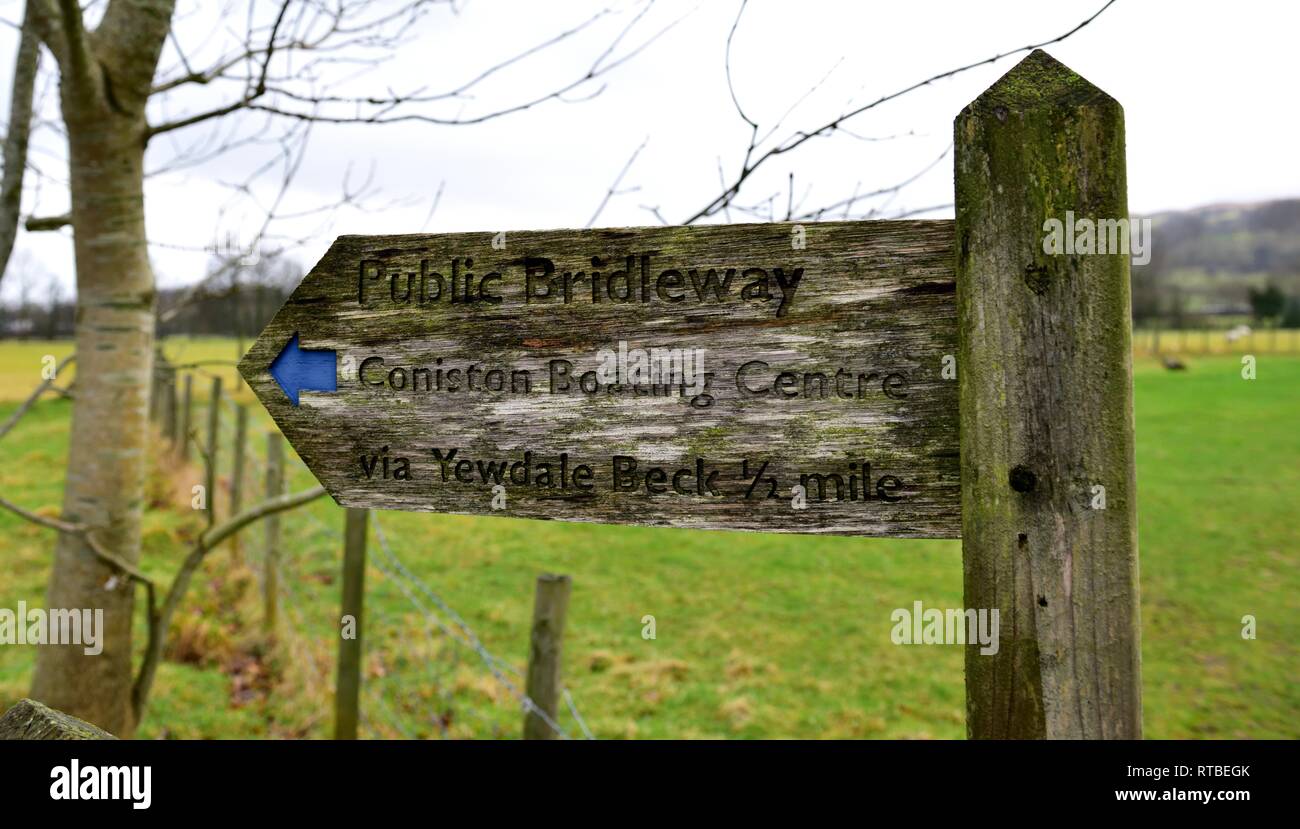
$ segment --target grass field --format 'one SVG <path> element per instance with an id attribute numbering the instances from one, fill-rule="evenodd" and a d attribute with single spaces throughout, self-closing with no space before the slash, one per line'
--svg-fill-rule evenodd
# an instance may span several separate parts
<path id="1" fill-rule="evenodd" d="M 918 600 L 931 607 L 961 606 L 961 550 L 957 542 L 795 537 L 383 513 L 383 526 L 402 561 L 464 617 L 488 649 L 522 670 L 534 577 L 545 570 L 574 576 L 565 655 L 566 680 L 587 723 L 597 737 L 963 737 L 962 653 L 959 647 L 892 645 L 890 612 Z M 1300 737 L 1300 357 L 1260 355 L 1256 381 L 1242 380 L 1237 356 L 1191 358 L 1186 372 L 1167 372 L 1145 358 L 1136 367 L 1145 731 L 1148 737 Z M 260 634 L 255 565 L 260 532 L 249 535 L 240 565 L 224 552 L 212 556 L 192 588 L 140 737 L 328 736 L 340 553 L 332 528 L 341 527 L 341 511 L 327 500 L 287 517 L 286 573 L 293 598 L 274 644 Z M 426 629 L 392 577 L 367 573 L 368 628 L 364 736 L 437 736 L 436 716 L 453 736 L 518 736 L 519 709 L 477 658 Z M 31 509 L 59 504 L 70 403 L 51 398 L 0 443 L 0 493 Z M 52 544 L 50 533 L 3 512 L 0 517 L 0 607 L 42 602 Z M 146 523 L 144 570 L 166 581 L 198 520 L 177 494 L 197 472 L 159 467 Z M 0 419 L 38 380 L 41 355 L 66 353 L 66 344 L 0 344 Z M 29 686 L 33 648 L 0 647 L 0 706 L 7 706 Z M 173 362 L 235 357 L 230 341 L 170 341 L 166 349 Z M 1241 617 L 1258 619 L 1258 639 L 1241 639 Z M 643 640 L 641 618 L 656 616 L 657 639 Z M 293 488 L 311 485 L 311 475 L 298 468 Z M 258 436 L 270 422 L 254 407 Z"/>

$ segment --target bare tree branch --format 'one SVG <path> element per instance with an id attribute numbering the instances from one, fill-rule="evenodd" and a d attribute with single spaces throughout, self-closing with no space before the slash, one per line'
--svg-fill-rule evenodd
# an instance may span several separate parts
<path id="1" fill-rule="evenodd" d="M 255 504 L 222 523 L 208 528 L 199 536 L 172 582 L 161 611 L 156 609 L 156 585 L 144 573 L 103 546 L 94 534 L 94 528 L 82 523 L 43 516 L 22 507 L 0 495 L 0 507 L 36 525 L 59 532 L 81 536 L 96 556 L 136 582 L 144 585 L 148 592 L 148 642 L 143 662 L 132 692 L 132 704 L 137 721 L 142 713 L 161 652 L 166 629 L 196 569 L 208 552 L 245 527 L 266 517 L 304 505 L 327 494 L 323 487 L 317 486 L 297 493 L 289 493 Z M 52 376 L 44 380 L 0 427 L 1 440 L 32 407 L 42 394 L 51 388 L 61 370 L 75 360 L 75 354 L 66 357 L 57 364 Z"/>
<path id="2" fill-rule="evenodd" d="M 9 111 L 9 120 L 3 150 L 3 173 L 0 177 L 0 281 L 6 271 L 17 233 L 32 116 L 35 82 L 39 66 L 39 40 L 31 10 L 26 9 L 19 34 L 19 43 L 15 64 Z"/>
<path id="3" fill-rule="evenodd" d="M 826 214 L 843 208 L 843 218 L 850 218 L 852 211 L 858 202 L 885 195 L 896 194 L 908 185 L 913 183 L 946 159 L 954 146 L 950 143 L 939 156 L 916 172 L 892 185 L 865 192 L 856 192 L 848 198 L 796 215 L 788 215 L 787 220 L 799 221 L 808 220 L 816 221 L 822 219 Z M 875 218 L 882 212 L 877 208 L 872 208 L 860 218 Z"/>
<path id="4" fill-rule="evenodd" d="M 71 81 L 77 94 L 99 101 L 101 88 L 92 70 L 94 60 L 79 3 L 75 0 L 59 0 L 59 13 L 62 33 L 66 47 L 66 57 L 61 66 L 64 79 Z"/>
<path id="5" fill-rule="evenodd" d="M 77 533 L 84 531 L 84 527 L 79 524 L 74 524 L 60 520 L 39 515 L 18 505 L 4 497 L 0 495 L 0 506 L 26 520 L 37 525 L 60 532 Z"/>
<path id="6" fill-rule="evenodd" d="M 747 5 L 747 0 L 741 0 L 737 13 L 726 40 L 724 54 L 724 65 L 729 95 L 741 119 L 751 126 L 756 134 L 759 125 L 746 115 L 739 101 L 735 89 L 731 69 L 731 47 L 742 16 Z"/>
<path id="7" fill-rule="evenodd" d="M 445 179 L 440 182 L 434 197 L 431 202 L 429 210 L 421 226 L 421 232 L 427 229 L 440 204 L 446 183 Z"/>
<path id="8" fill-rule="evenodd" d="M 277 47 L 277 35 L 293 0 L 283 0 L 269 35 L 266 47 L 260 51 L 262 58 L 260 72 L 256 82 L 242 100 L 168 124 L 150 127 L 147 133 L 148 138 L 173 129 L 178 129 L 229 114 L 244 107 L 266 93 L 269 69 Z M 246 53 L 246 59 L 251 59 L 257 53 Z"/>
<path id="9" fill-rule="evenodd" d="M 271 515 L 298 507 L 317 499 L 326 494 L 324 487 L 317 486 L 297 493 L 290 493 L 270 499 L 250 507 L 228 520 L 205 531 L 199 540 L 199 545 L 209 550 L 216 548 L 226 539 L 246 526 Z"/>
<path id="10" fill-rule="evenodd" d="M 640 153 L 648 143 L 649 137 L 648 135 L 634 151 L 627 161 L 622 169 L 609 188 L 586 225 L 586 227 L 592 227 L 609 202 L 614 196 L 635 191 L 640 188 L 631 188 L 623 190 L 618 189 L 620 184 L 634 163 Z"/>
<path id="11" fill-rule="evenodd" d="M 464 125 L 481 123 L 526 110 L 552 100 L 566 101 L 569 94 L 585 88 L 644 51 L 690 14 L 681 16 L 623 54 L 613 58 L 614 52 L 650 9 L 654 0 L 648 0 L 581 75 L 551 91 L 474 116 L 442 116 L 420 111 L 409 111 L 410 107 L 439 102 L 463 102 L 471 90 L 485 80 L 518 63 L 585 30 L 610 13 L 607 8 L 583 22 L 486 68 L 469 80 L 446 91 L 430 94 L 422 90 L 378 96 L 343 96 L 314 91 L 299 91 L 287 83 L 270 84 L 268 76 L 272 53 L 311 53 L 340 48 L 330 38 L 342 32 L 353 34 L 360 30 L 377 29 L 392 16 L 349 30 L 336 24 L 311 40 L 297 39 L 284 43 L 275 43 L 275 26 L 267 42 L 259 46 L 250 45 L 238 56 L 226 60 L 209 70 L 162 83 L 154 91 L 165 91 L 187 83 L 209 83 L 223 77 L 233 66 L 259 56 L 264 56 L 257 81 L 247 84 L 243 95 L 218 107 L 152 126 L 147 133 L 150 137 L 219 118 L 244 109 L 302 121 L 337 124 L 379 124 L 417 122 L 438 125 Z M 377 32 L 373 33 L 381 42 L 393 44 Z M 345 114 L 336 111 L 340 106 L 350 111 Z M 600 93 L 602 87 L 595 89 L 588 98 Z M 413 2 L 412 9 L 423 4 Z"/>
<path id="12" fill-rule="evenodd" d="M 87 525 L 43 516 L 22 507 L 0 495 L 0 506 L 36 525 L 59 532 L 81 536 L 97 556 L 134 580 L 145 585 L 148 591 L 148 603 L 151 620 L 154 616 L 155 593 L 153 583 L 135 567 L 104 548 Z M 55 381 L 64 368 L 75 360 L 75 353 L 66 357 L 57 364 L 51 376 L 38 385 L 24 402 L 14 411 L 0 428 L 0 439 L 7 435 L 22 417 L 26 415 L 41 395 L 52 388 Z M 151 627 L 150 632 L 151 639 L 155 632 Z"/>
<path id="13" fill-rule="evenodd" d="M 754 156 L 761 142 L 757 140 L 758 126 L 741 109 L 733 89 L 731 95 L 741 118 L 752 127 L 751 139 L 745 151 L 739 171 L 728 186 L 707 204 L 688 217 L 682 224 L 691 224 L 715 214 L 732 205 L 742 186 L 764 163 L 778 156 L 794 151 L 813 138 L 827 136 L 839 130 L 848 121 L 881 105 L 936 82 L 979 67 L 995 63 L 1007 57 L 1064 41 L 1094 21 L 1116 1 L 1108 0 L 1105 4 L 1090 16 L 1064 33 L 1053 38 L 994 55 L 988 58 L 940 73 L 883 96 L 870 103 L 848 110 L 822 125 L 806 130 L 797 131 L 778 144 Z M 729 45 L 747 1 L 743 0 L 728 40 Z M 731 85 L 729 48 L 727 54 L 727 76 L 729 89 Z"/>
<path id="14" fill-rule="evenodd" d="M 75 360 L 75 352 L 57 363 L 51 377 L 47 378 L 40 384 L 36 388 L 22 404 L 15 409 L 0 427 L 0 439 L 2 439 L 33 406 L 43 393 L 51 388 L 64 368 Z"/>
<path id="15" fill-rule="evenodd" d="M 24 223 L 25 229 L 30 232 L 44 232 L 55 231 L 72 224 L 72 215 L 68 213 L 56 216 L 40 217 L 28 217 Z"/>
<path id="16" fill-rule="evenodd" d="M 204 532 L 185 559 L 173 579 L 160 610 L 150 622 L 151 629 L 159 631 L 157 635 L 152 635 L 132 691 L 132 704 L 137 722 L 142 717 L 158 664 L 161 658 L 166 630 L 197 569 L 207 554 L 227 538 L 249 524 L 271 515 L 301 506 L 323 496 L 325 489 L 318 486 L 298 493 L 286 494 L 263 502 Z"/>
<path id="17" fill-rule="evenodd" d="M 25 19 L 32 23 L 39 38 L 54 56 L 60 68 L 68 64 L 68 50 L 66 40 L 61 23 L 61 14 L 55 0 L 27 0 L 25 7 Z"/>
<path id="18" fill-rule="evenodd" d="M 89 37 L 96 66 L 108 104 L 119 113 L 137 115 L 141 113 L 148 98 L 161 53 L 172 25 L 175 0 L 110 0 L 99 25 Z M 77 0 L 60 0 L 75 7 Z"/>
<path id="19" fill-rule="evenodd" d="M 361 202 L 371 189 L 373 169 L 357 188 L 351 185 L 349 171 L 344 177 L 342 194 L 338 200 L 329 204 L 317 205 L 308 210 L 291 213 L 281 212 L 281 205 L 291 189 L 306 153 L 311 124 L 301 124 L 294 127 L 298 132 L 289 136 L 282 142 L 279 153 L 251 173 L 244 181 L 226 185 L 252 202 L 263 212 L 263 221 L 250 242 L 241 249 L 221 251 L 220 257 L 225 260 L 201 279 L 189 286 L 173 305 L 159 313 L 159 322 L 168 322 L 203 295 L 211 284 L 243 268 L 250 257 L 266 255 L 277 256 L 287 247 L 306 244 L 307 238 L 291 240 L 289 244 L 269 251 L 263 249 L 272 236 L 270 232 L 272 225 L 282 220 L 299 218 L 322 213 L 329 214 L 345 206 L 363 208 Z M 276 195 L 269 205 L 260 204 L 252 194 L 253 182 L 278 166 L 283 167 Z M 437 196 L 430 214 L 437 205 Z"/>

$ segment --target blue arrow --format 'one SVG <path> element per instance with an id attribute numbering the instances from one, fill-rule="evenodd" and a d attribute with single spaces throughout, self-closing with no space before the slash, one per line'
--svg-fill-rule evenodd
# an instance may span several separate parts
<path id="1" fill-rule="evenodd" d="M 337 390 L 336 351 L 327 349 L 315 350 L 304 350 L 299 347 L 299 336 L 296 331 L 290 340 L 270 365 L 270 373 L 296 408 L 299 404 L 299 391 L 325 391 L 332 392 Z"/>

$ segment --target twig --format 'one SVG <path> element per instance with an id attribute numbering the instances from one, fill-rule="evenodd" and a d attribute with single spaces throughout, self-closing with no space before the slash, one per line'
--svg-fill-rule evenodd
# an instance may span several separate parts
<path id="1" fill-rule="evenodd" d="M 741 110 L 733 89 L 732 96 L 741 118 L 752 127 L 750 140 L 739 171 L 730 185 L 711 201 L 684 221 L 688 225 L 715 214 L 730 205 L 739 193 L 742 186 L 765 162 L 780 155 L 793 151 L 813 138 L 828 135 L 841 128 L 844 123 L 866 112 L 923 87 L 973 69 L 994 63 L 1007 57 L 1064 41 L 1096 19 L 1116 1 L 1108 0 L 1105 4 L 1090 16 L 1066 32 L 1053 38 L 1005 52 L 937 74 L 841 114 L 818 127 L 805 131 L 797 131 L 784 141 L 754 157 L 759 143 L 757 139 L 758 125 Z M 729 61 L 730 41 L 746 4 L 743 0 L 728 40 L 727 77 L 729 89 L 731 85 Z"/>
<path id="2" fill-rule="evenodd" d="M 588 228 L 592 227 L 612 198 L 616 195 L 635 191 L 638 187 L 620 191 L 618 187 L 634 163 L 640 153 L 648 143 L 649 139 L 648 135 L 634 151 L 627 161 L 622 169 L 609 188 L 586 225 Z"/>
<path id="3" fill-rule="evenodd" d="M 0 496 L 0 506 L 16 514 L 26 520 L 46 528 L 61 532 L 74 534 L 84 532 L 86 528 L 82 525 L 66 522 L 59 519 L 50 518 L 39 515 L 15 504 L 2 496 Z"/>
<path id="4" fill-rule="evenodd" d="M 136 722 L 141 719 L 161 655 L 165 632 L 198 567 L 209 552 L 227 538 L 253 522 L 274 514 L 301 506 L 325 495 L 325 488 L 318 486 L 310 489 L 273 498 L 251 507 L 232 518 L 203 532 L 174 577 L 159 612 L 150 621 L 150 641 L 132 690 L 132 704 Z"/>
<path id="5" fill-rule="evenodd" d="M 13 413 L 6 420 L 4 424 L 0 426 L 0 438 L 3 438 L 32 407 L 42 394 L 52 387 L 62 369 L 75 360 L 75 353 L 66 357 L 56 365 L 51 377 L 45 379 Z"/>

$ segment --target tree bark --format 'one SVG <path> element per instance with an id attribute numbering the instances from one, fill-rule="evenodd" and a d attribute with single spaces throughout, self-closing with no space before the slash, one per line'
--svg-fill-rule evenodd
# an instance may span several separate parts
<path id="1" fill-rule="evenodd" d="M 34 86 L 39 64 L 39 39 L 31 12 L 26 10 L 19 34 L 19 46 L 15 64 L 9 114 L 9 123 L 3 149 L 3 173 L 0 179 L 0 280 L 4 275 L 13 247 L 18 225 L 32 114 Z"/>
<path id="2" fill-rule="evenodd" d="M 173 10 L 173 0 L 111 0 L 96 31 L 87 31 L 77 0 L 35 3 L 27 5 L 35 26 L 59 65 L 61 108 L 69 146 L 69 174 L 77 284 L 76 347 L 78 370 L 62 511 L 63 520 L 91 527 L 98 543 L 129 566 L 139 562 L 148 431 L 149 381 L 153 364 L 155 288 L 148 256 L 143 197 L 144 152 L 148 134 L 145 106 Z M 81 645 L 43 645 L 38 654 L 32 689 L 32 697 L 123 737 L 133 733 L 131 643 L 135 588 L 130 579 L 99 559 L 81 534 L 62 533 L 58 539 L 46 607 L 103 609 L 102 653 L 87 657 Z"/>
<path id="3" fill-rule="evenodd" d="M 96 537 L 105 547 L 130 564 L 138 563 L 146 465 L 149 385 L 154 345 L 154 277 L 148 259 L 143 207 L 143 166 L 145 123 L 142 111 L 131 113 L 112 106 L 112 92 L 99 99 L 84 92 L 65 75 L 61 80 L 64 116 L 68 130 L 77 284 L 76 346 L 78 370 L 62 515 L 65 520 L 96 528 Z M 49 608 L 103 608 L 103 653 L 87 657 L 80 646 L 46 646 L 39 650 L 31 696 L 116 734 L 128 736 L 134 727 L 130 713 L 133 584 L 95 556 L 81 536 L 64 534 L 58 540 L 47 600 Z"/>

